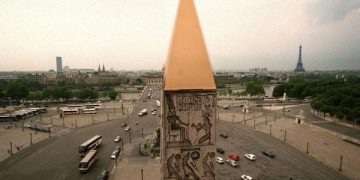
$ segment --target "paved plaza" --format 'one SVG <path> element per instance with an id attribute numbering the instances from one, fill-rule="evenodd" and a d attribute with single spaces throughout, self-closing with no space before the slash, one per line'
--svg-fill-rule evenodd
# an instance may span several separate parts
<path id="1" fill-rule="evenodd" d="M 241 125 L 250 129 L 254 129 L 260 131 L 277 138 L 282 141 L 296 148 L 300 151 L 306 153 L 307 149 L 307 143 L 309 143 L 307 154 L 335 170 L 338 171 L 340 166 L 340 156 L 342 156 L 342 173 L 348 177 L 353 179 L 360 178 L 359 174 L 360 170 L 359 161 L 360 163 L 360 156 L 358 156 L 359 150 L 359 146 L 345 141 L 343 140 L 342 135 L 337 134 L 322 128 L 308 123 L 302 124 L 295 124 L 295 119 L 284 117 L 282 112 L 280 113 L 274 108 L 274 113 L 257 111 L 246 114 L 245 115 L 246 124 L 244 120 L 244 115 L 239 108 L 235 107 L 230 111 L 222 111 L 219 115 L 220 120 Z M 297 106 L 287 107 L 291 111 L 296 111 L 293 109 Z M 286 140 L 285 137 L 285 130 L 286 132 Z"/>

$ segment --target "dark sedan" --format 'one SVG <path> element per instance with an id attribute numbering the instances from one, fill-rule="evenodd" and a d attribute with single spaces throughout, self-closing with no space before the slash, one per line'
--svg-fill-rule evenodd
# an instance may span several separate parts
<path id="1" fill-rule="evenodd" d="M 224 154 L 225 152 L 225 150 L 221 148 L 217 148 L 216 151 L 221 154 Z"/>

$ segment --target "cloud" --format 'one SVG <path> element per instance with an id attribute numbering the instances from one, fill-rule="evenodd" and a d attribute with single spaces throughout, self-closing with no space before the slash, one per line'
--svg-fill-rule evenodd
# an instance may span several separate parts
<path id="1" fill-rule="evenodd" d="M 316 0 L 318 1 L 312 3 L 308 5 L 306 10 L 311 17 L 313 24 L 324 24 L 343 20 L 349 13 L 355 10 L 360 9 L 360 0 Z"/>

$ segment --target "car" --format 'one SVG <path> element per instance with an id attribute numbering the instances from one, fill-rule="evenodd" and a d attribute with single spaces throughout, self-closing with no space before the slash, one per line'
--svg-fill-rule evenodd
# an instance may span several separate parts
<path id="1" fill-rule="evenodd" d="M 127 126 L 127 123 L 126 122 L 122 123 L 121 127 L 122 126 L 123 127 Z"/>
<path id="2" fill-rule="evenodd" d="M 147 109 L 144 109 L 137 114 L 140 116 L 142 116 L 147 114 Z"/>
<path id="3" fill-rule="evenodd" d="M 228 138 L 228 135 L 225 133 L 221 133 L 220 136 L 224 138 Z"/>
<path id="4" fill-rule="evenodd" d="M 24 127 L 29 128 L 32 126 L 29 124 L 24 124 Z"/>
<path id="5" fill-rule="evenodd" d="M 118 154 L 119 156 L 120 150 L 115 149 L 112 154 L 111 157 L 111 159 L 113 159 L 117 158 Z"/>
<path id="6" fill-rule="evenodd" d="M 125 129 L 125 131 L 127 131 L 131 130 L 131 127 L 129 126 L 128 125 Z"/>
<path id="7" fill-rule="evenodd" d="M 227 159 L 226 162 L 233 167 L 237 167 L 238 165 L 239 164 L 235 161 L 231 159 Z"/>
<path id="8" fill-rule="evenodd" d="M 119 146 L 115 146 L 115 150 L 121 151 L 121 147 Z"/>
<path id="9" fill-rule="evenodd" d="M 245 154 L 245 157 L 250 160 L 254 161 L 256 158 L 257 157 L 253 154 Z"/>
<path id="10" fill-rule="evenodd" d="M 233 160 L 238 161 L 240 157 L 238 154 L 234 153 L 233 153 L 229 155 L 229 158 Z"/>
<path id="11" fill-rule="evenodd" d="M 268 151 L 262 151 L 262 153 L 266 156 L 271 157 L 269 158 L 274 158 L 275 156 L 272 152 L 267 150 Z"/>
<path id="12" fill-rule="evenodd" d="M 119 136 L 115 136 L 117 137 L 114 139 L 114 142 L 118 142 L 122 140 L 123 139 Z"/>
<path id="13" fill-rule="evenodd" d="M 109 176 L 109 171 L 104 169 L 102 170 L 101 170 L 99 175 L 97 176 L 96 180 L 107 180 Z"/>
<path id="14" fill-rule="evenodd" d="M 253 178 L 251 176 L 247 175 L 242 175 L 241 178 L 243 180 L 253 180 Z"/>
<path id="15" fill-rule="evenodd" d="M 225 162 L 223 158 L 221 157 L 216 157 L 216 160 L 219 164 L 223 164 Z"/>
<path id="16" fill-rule="evenodd" d="M 229 109 L 230 107 L 230 105 L 225 105 L 221 107 L 223 107 L 223 109 Z"/>
<path id="17" fill-rule="evenodd" d="M 224 154 L 225 152 L 225 150 L 221 148 L 216 148 L 216 151 L 221 154 Z"/>
<path id="18" fill-rule="evenodd" d="M 150 114 L 155 115 L 156 115 L 156 111 L 154 111 Z"/>

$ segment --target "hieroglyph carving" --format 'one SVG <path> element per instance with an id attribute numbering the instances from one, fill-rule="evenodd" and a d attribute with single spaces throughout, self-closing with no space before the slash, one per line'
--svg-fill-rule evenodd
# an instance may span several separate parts
<path id="1" fill-rule="evenodd" d="M 163 127 L 164 137 L 163 137 L 166 166 L 163 166 L 164 176 L 165 179 L 215 179 L 214 161 L 215 159 L 215 146 L 216 108 L 216 98 L 215 93 L 164 93 L 164 116 Z"/>

